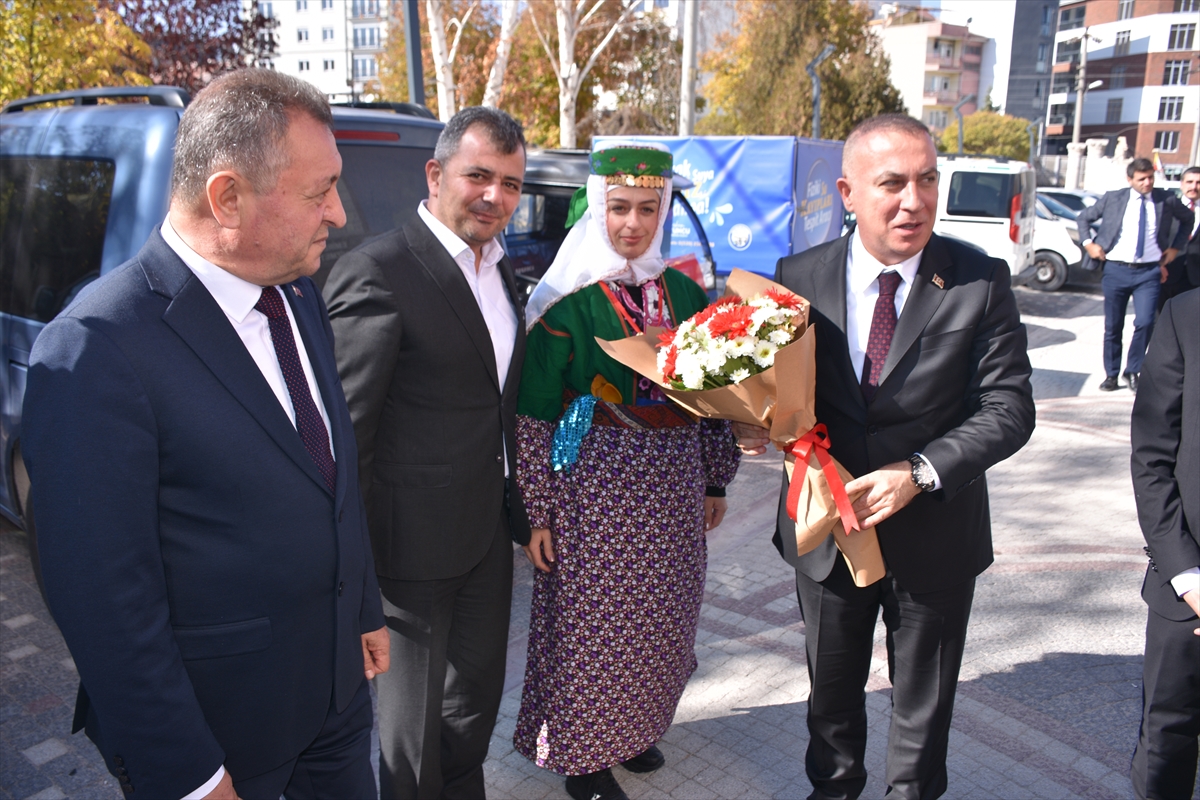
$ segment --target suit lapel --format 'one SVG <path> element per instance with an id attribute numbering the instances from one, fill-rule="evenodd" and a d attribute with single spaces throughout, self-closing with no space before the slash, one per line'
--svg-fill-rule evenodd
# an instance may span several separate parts
<path id="1" fill-rule="evenodd" d="M 218 380 L 272 438 L 280 448 L 323 489 L 328 490 L 316 466 L 284 410 L 243 343 L 210 293 L 156 232 L 146 247 L 149 257 L 141 259 L 141 266 L 152 288 L 171 301 L 162 319 L 187 344 Z"/>
<path id="2" fill-rule="evenodd" d="M 506 254 L 501 260 L 498 265 L 505 285 L 509 300 L 516 316 L 517 322 L 514 345 L 505 384 L 506 391 L 516 386 L 520 376 L 520 367 L 523 363 L 526 321 L 524 305 L 520 301 L 514 271 L 511 263 Z"/>
<path id="3" fill-rule="evenodd" d="M 825 251 L 821 260 L 812 271 L 813 296 L 807 299 L 822 313 L 827 320 L 838 328 L 841 346 L 830 349 L 835 355 L 836 376 L 848 387 L 840 395 L 844 397 L 853 397 L 857 406 L 865 413 L 866 405 L 855 376 L 846 336 L 847 321 L 846 282 L 847 260 L 850 236 L 843 236 L 836 244 Z M 817 335 L 819 342 L 823 334 L 818 327 Z"/>
<path id="4" fill-rule="evenodd" d="M 487 369 L 488 373 L 498 391 L 500 386 L 496 364 L 495 351 L 482 313 L 465 277 L 458 265 L 419 217 L 415 217 L 405 226 L 404 234 L 413 255 L 438 286 L 470 337 Z"/>
<path id="5" fill-rule="evenodd" d="M 913 346 L 952 286 L 953 276 L 952 263 L 939 237 L 934 234 L 926 246 L 912 286 L 910 288 L 897 324 L 879 382 L 881 388 L 902 357 Z M 935 273 L 942 281 L 944 285 L 940 289 L 933 281 Z"/>
<path id="6" fill-rule="evenodd" d="M 348 465 L 353 463 L 357 467 L 346 448 L 348 443 L 354 441 L 352 430 L 348 430 L 347 422 L 339 412 L 343 399 L 331 349 L 325 337 L 317 333 L 322 327 L 319 319 L 314 313 L 314 304 L 309 302 L 300 302 L 296 295 L 297 282 L 281 287 L 292 309 L 329 421 L 336 468 L 336 481 L 335 508 L 340 508 L 345 495 L 345 488 L 349 479 L 346 471 Z M 329 490 L 309 455 L 313 467 L 312 474 L 316 476 L 321 487 Z M 316 286 L 310 282 L 303 282 L 300 286 L 300 291 L 311 291 L 316 296 Z"/>

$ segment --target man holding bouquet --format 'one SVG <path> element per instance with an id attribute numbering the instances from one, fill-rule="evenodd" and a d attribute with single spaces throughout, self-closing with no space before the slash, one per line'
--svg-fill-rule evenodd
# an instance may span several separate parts
<path id="1" fill-rule="evenodd" d="M 857 478 L 845 485 L 861 527 L 875 526 L 888 574 L 868 587 L 857 587 L 832 538 L 798 558 L 783 485 L 775 544 L 796 570 L 798 596 L 805 623 L 810 684 L 806 770 L 816 798 L 857 798 L 866 784 L 864 757 L 867 734 L 865 694 L 876 621 L 882 607 L 894 696 L 886 775 L 889 795 L 907 798 L 936 798 L 947 790 L 946 754 L 953 703 L 976 577 L 993 562 L 985 470 L 1023 447 L 1035 426 L 1027 345 L 1005 262 L 933 234 L 938 188 L 936 149 L 925 125 L 905 115 L 882 115 L 859 124 L 846 140 L 839 188 L 846 208 L 857 215 L 857 228 L 841 239 L 779 261 L 775 280 L 810 301 L 816 333 L 816 418 L 828 428 L 832 455 Z M 768 440 L 762 428 L 736 426 L 745 452 L 762 453 Z"/>

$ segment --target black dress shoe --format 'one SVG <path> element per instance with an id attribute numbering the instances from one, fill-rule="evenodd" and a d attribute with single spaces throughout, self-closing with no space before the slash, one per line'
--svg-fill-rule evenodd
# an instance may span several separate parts
<path id="1" fill-rule="evenodd" d="M 1131 390 L 1136 394 L 1140 379 L 1140 373 L 1126 373 L 1124 377 L 1125 377 Z"/>
<path id="2" fill-rule="evenodd" d="M 625 761 L 621 765 L 630 772 L 639 773 L 649 773 L 657 770 L 665 764 L 665 757 L 656 745 L 652 746 L 639 755 Z"/>
<path id="3" fill-rule="evenodd" d="M 1104 381 L 1100 384 L 1099 389 L 1102 391 L 1110 392 L 1119 389 L 1119 384 L 1117 378 L 1113 377 L 1106 377 Z"/>
<path id="4" fill-rule="evenodd" d="M 612 774 L 611 769 L 606 769 L 600 771 L 578 776 L 567 777 L 565 787 L 568 794 L 575 800 L 630 800 Z"/>

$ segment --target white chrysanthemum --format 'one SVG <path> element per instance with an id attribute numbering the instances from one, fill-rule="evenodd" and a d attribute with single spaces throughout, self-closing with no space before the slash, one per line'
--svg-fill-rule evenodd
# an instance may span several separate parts
<path id="1" fill-rule="evenodd" d="M 730 378 L 733 383 L 737 384 L 750 377 L 750 371 L 746 368 L 742 368 L 734 371 L 730 374 Z"/>
<path id="2" fill-rule="evenodd" d="M 690 351 L 680 351 L 677 356 L 676 365 L 676 371 L 688 388 L 700 388 L 698 387 L 692 387 L 689 381 L 689 376 L 700 375 L 700 380 L 702 383 L 703 373 L 703 365 L 695 353 Z"/>
<path id="3" fill-rule="evenodd" d="M 773 366 L 774 355 L 778 349 L 776 345 L 768 341 L 764 341 L 757 344 L 752 355 L 756 363 L 763 368 L 768 368 Z"/>
<path id="4" fill-rule="evenodd" d="M 777 346 L 781 347 L 791 342 L 792 334 L 786 329 L 781 328 L 771 332 L 767 338 L 769 341 Z"/>
<path id="5" fill-rule="evenodd" d="M 739 357 L 751 355 L 753 351 L 756 340 L 750 336 L 742 336 L 729 342 L 729 348 L 727 352 L 730 357 Z"/>
<path id="6" fill-rule="evenodd" d="M 726 355 L 718 350 L 714 350 L 704 354 L 702 361 L 705 371 L 710 374 L 716 374 L 720 373 L 726 362 Z"/>
<path id="7" fill-rule="evenodd" d="M 769 308 L 759 307 L 752 312 L 751 319 L 752 327 L 757 327 L 769 322 L 774 317 L 776 312 L 774 308 Z"/>

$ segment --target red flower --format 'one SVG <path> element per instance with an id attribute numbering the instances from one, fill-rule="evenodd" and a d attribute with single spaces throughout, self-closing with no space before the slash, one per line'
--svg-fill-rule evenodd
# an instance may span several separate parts
<path id="1" fill-rule="evenodd" d="M 660 347 L 665 347 L 673 345 L 676 331 L 672 330 L 667 330 L 659 333 L 659 343 Z"/>
<path id="2" fill-rule="evenodd" d="M 676 360 L 678 352 L 675 346 L 671 345 L 666 353 L 664 367 L 664 380 L 669 380 L 675 377 Z"/>
<path id="3" fill-rule="evenodd" d="M 748 306 L 743 305 L 733 306 L 727 305 L 714 313 L 708 326 L 713 336 L 724 336 L 728 339 L 734 339 L 746 335 L 752 320 L 753 310 Z"/>
<path id="4" fill-rule="evenodd" d="M 766 295 L 768 297 L 781 307 L 797 310 L 801 305 L 801 301 L 799 297 L 789 292 L 781 291 L 773 288 L 767 290 Z"/>
<path id="5" fill-rule="evenodd" d="M 694 323 L 698 326 L 703 324 L 709 320 L 712 316 L 724 307 L 738 305 L 743 302 L 740 298 L 731 295 L 720 298 L 698 313 L 691 318 Z"/>

